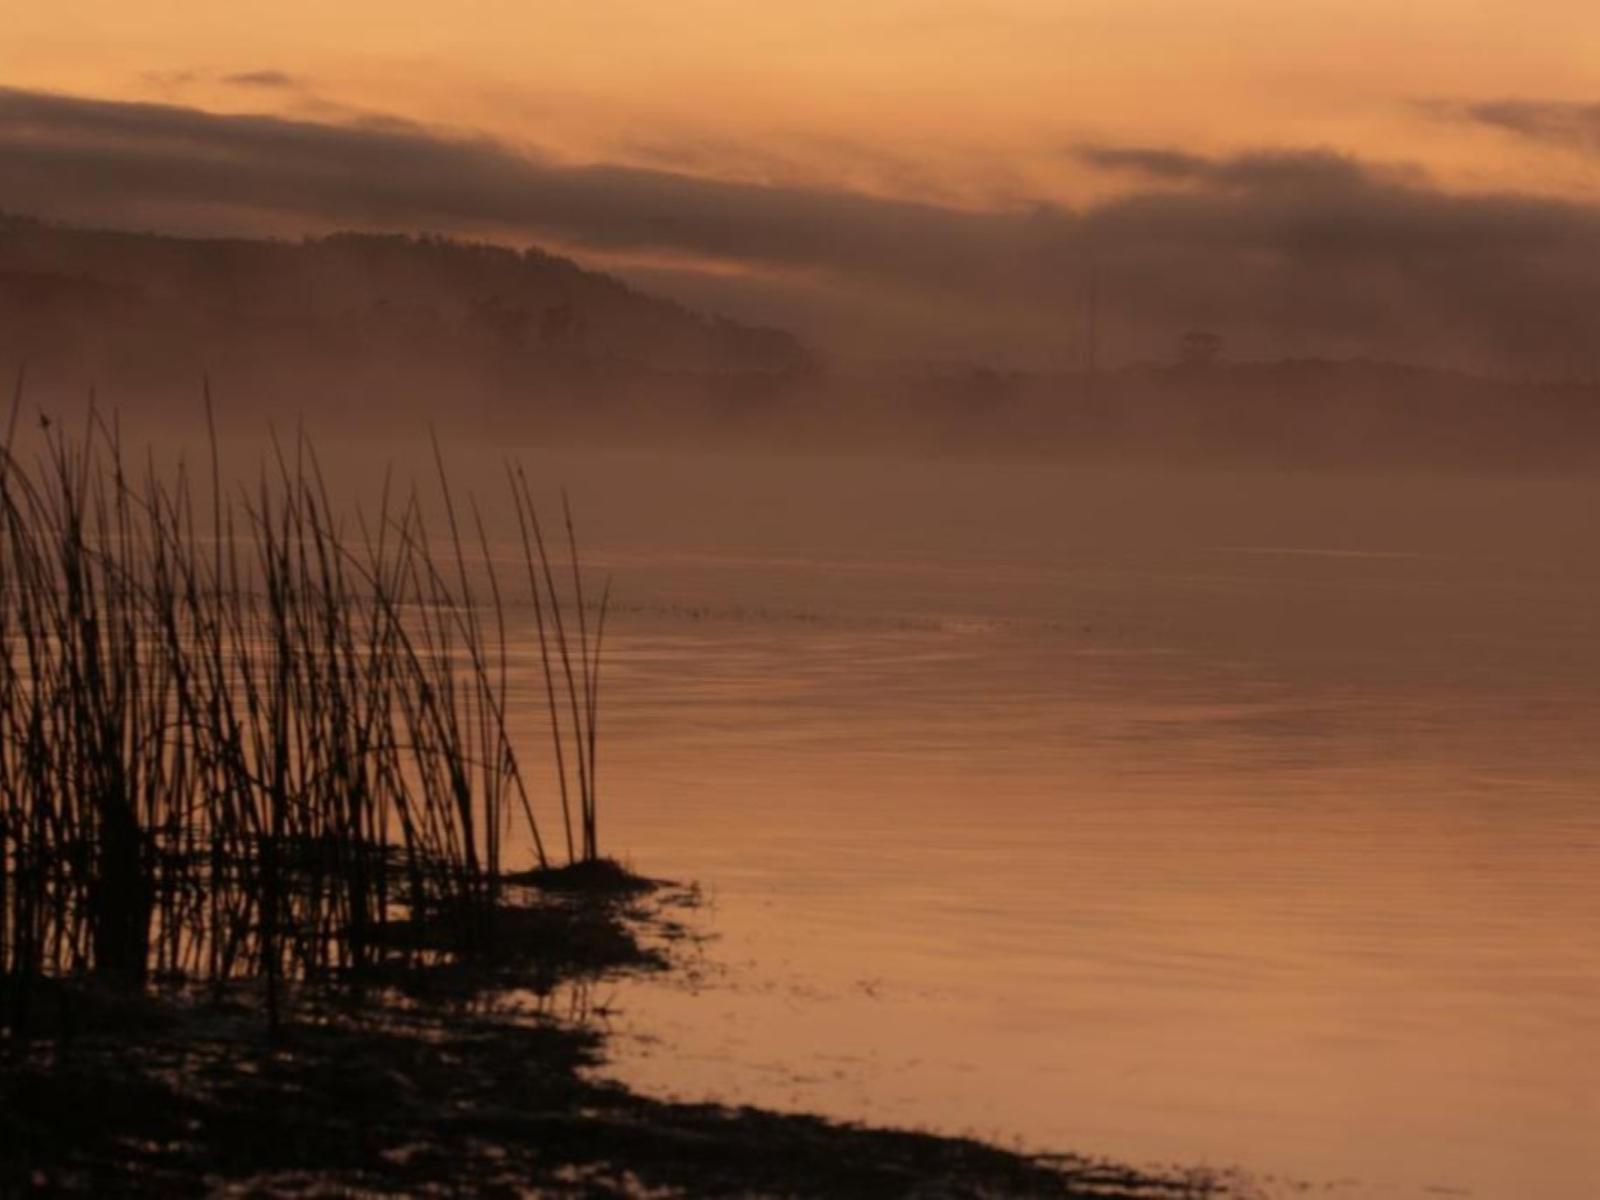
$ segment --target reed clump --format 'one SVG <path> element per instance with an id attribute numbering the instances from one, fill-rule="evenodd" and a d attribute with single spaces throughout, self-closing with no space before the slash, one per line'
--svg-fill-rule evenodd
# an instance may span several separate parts
<path id="1" fill-rule="evenodd" d="M 385 486 L 374 510 L 336 514 L 313 448 L 304 437 L 275 448 L 249 487 L 223 485 L 213 434 L 208 469 L 130 470 L 115 423 L 91 411 L 80 434 L 44 429 L 30 455 L 18 449 L 19 386 L 0 459 L 0 1033 L 23 1033 L 48 979 L 83 974 L 136 986 L 158 977 L 202 983 L 259 978 L 275 1023 L 285 980 L 480 955 L 493 946 L 507 876 L 506 845 L 521 830 L 538 868 L 599 860 L 596 766 L 599 678 L 608 594 L 588 606 L 570 511 L 563 502 L 566 555 L 546 536 L 525 475 L 512 467 L 506 481 L 523 540 L 521 579 L 501 581 L 476 503 L 459 506 L 438 463 L 445 528 L 435 538 L 418 493 Z M 514 587 L 533 611 L 555 782 L 539 805 L 508 723 L 512 648 L 506 615 Z M 536 810 L 551 804 L 560 812 L 561 844 L 554 851 Z"/>

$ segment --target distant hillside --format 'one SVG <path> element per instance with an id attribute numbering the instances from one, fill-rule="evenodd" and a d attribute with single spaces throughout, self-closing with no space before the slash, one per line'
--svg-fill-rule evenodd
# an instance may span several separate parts
<path id="1" fill-rule="evenodd" d="M 500 440 L 755 446 L 1010 458 L 1577 471 L 1600 468 L 1600 387 L 1589 381 L 1533 383 L 1361 359 L 1228 362 L 1219 355 L 1097 372 L 1018 372 L 932 362 L 823 373 L 807 348 L 786 332 L 699 313 L 549 254 L 437 238 L 343 234 L 297 242 L 185 238 L 64 228 L 24 219 L 0 217 L 0 376 L 26 361 L 30 404 L 70 412 L 93 388 L 128 419 L 194 426 L 202 378 L 210 378 L 222 422 L 260 429 L 263 416 L 355 432 L 416 433 L 430 423 L 455 434 Z"/>
<path id="2" fill-rule="evenodd" d="M 186 238 L 59 227 L 21 218 L 0 218 L 0 370 L 26 360 L 35 386 L 53 394 L 95 388 L 135 405 L 190 404 L 204 373 L 239 407 L 332 412 L 358 421 L 376 410 L 459 417 L 463 407 L 493 422 L 513 421 L 529 409 L 658 399 L 670 406 L 746 393 L 763 394 L 814 371 L 811 353 L 788 333 L 694 312 L 551 254 L 428 237 L 341 234 L 301 242 Z"/>

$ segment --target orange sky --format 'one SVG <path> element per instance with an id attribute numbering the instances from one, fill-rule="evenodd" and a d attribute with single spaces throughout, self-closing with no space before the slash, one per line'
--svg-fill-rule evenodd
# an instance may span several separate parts
<path id="1" fill-rule="evenodd" d="M 297 234 L 339 228 L 422 230 L 546 246 L 701 308 L 785 326 L 821 344 L 873 353 L 960 353 L 1021 363 L 1071 360 L 1060 335 L 1095 270 L 1113 281 L 1099 301 L 1131 357 L 1158 353 L 1178 327 L 1219 326 L 1248 353 L 1388 354 L 1562 372 L 1588 353 L 1588 314 L 1600 297 L 1600 5 L 1584 0 L 1368 0 L 817 0 L 782 7 L 745 0 L 605 0 L 559 5 L 516 0 L 0 0 L 0 205 L 72 222 L 202 232 Z"/>
<path id="2" fill-rule="evenodd" d="M 1345 0 L 1284 4 L 1279 0 L 922 0 L 818 0 L 780 8 L 741 0 L 599 0 L 579 6 L 491 0 L 362 0 L 231 0 L 224 4 L 147 0 L 6 0 L 0 74 L 8 85 L 105 97 L 154 99 L 215 109 L 335 117 L 344 109 L 391 114 L 492 136 L 575 160 L 633 163 L 722 177 L 828 185 L 977 206 L 1083 201 L 1112 184 L 1087 172 L 1062 149 L 1084 140 L 1174 146 L 1214 153 L 1259 147 L 1330 148 L 1368 158 L 1422 163 L 1446 184 L 1591 195 L 1600 181 L 1594 161 L 1519 144 L 1492 130 L 1442 124 L 1417 108 L 1416 101 L 1521 98 L 1585 100 L 1600 93 L 1600 7 L 1578 0 Z M 231 73 L 286 72 L 294 86 L 229 85 Z"/>

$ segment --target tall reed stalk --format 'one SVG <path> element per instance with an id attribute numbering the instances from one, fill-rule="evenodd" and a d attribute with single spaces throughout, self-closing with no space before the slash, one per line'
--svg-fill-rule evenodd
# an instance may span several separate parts
<path id="1" fill-rule="evenodd" d="M 0 458 L 0 1031 L 25 1031 L 43 978 L 82 971 L 137 985 L 155 976 L 214 982 L 259 976 L 276 1020 L 283 980 L 445 954 L 468 958 L 491 944 L 509 837 L 519 823 L 539 867 L 550 865 L 535 798 L 509 723 L 514 634 L 478 504 L 468 500 L 474 542 L 468 541 L 437 445 L 435 455 L 447 537 L 432 541 L 419 494 L 397 497 L 387 477 L 375 510 L 338 516 L 312 446 L 302 435 L 275 450 L 250 487 L 225 487 L 213 432 L 206 484 L 196 489 L 187 465 L 130 475 L 117 425 L 91 408 L 80 434 L 45 427 L 28 455 L 19 436 L 20 378 Z M 525 474 L 513 466 L 506 476 L 519 523 L 568 862 L 599 856 L 595 781 L 599 672 L 609 590 L 603 593 L 591 630 L 570 508 L 563 502 L 571 585 L 562 589 Z"/>

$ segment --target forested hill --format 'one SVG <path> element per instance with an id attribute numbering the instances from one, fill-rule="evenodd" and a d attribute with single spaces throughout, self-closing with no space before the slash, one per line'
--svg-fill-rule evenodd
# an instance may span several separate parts
<path id="1" fill-rule="evenodd" d="M 51 392 L 95 387 L 147 408 L 177 387 L 190 399 L 202 375 L 256 407 L 331 406 L 352 417 L 373 405 L 430 411 L 442 403 L 459 408 L 465 388 L 473 407 L 507 411 L 602 390 L 611 397 L 655 390 L 667 398 L 764 390 L 812 371 L 810 351 L 788 333 L 702 314 L 551 254 L 440 238 L 346 233 L 299 241 L 190 238 L 69 228 L 13 217 L 0 219 L 0 370 L 26 360 L 33 385 Z"/>

